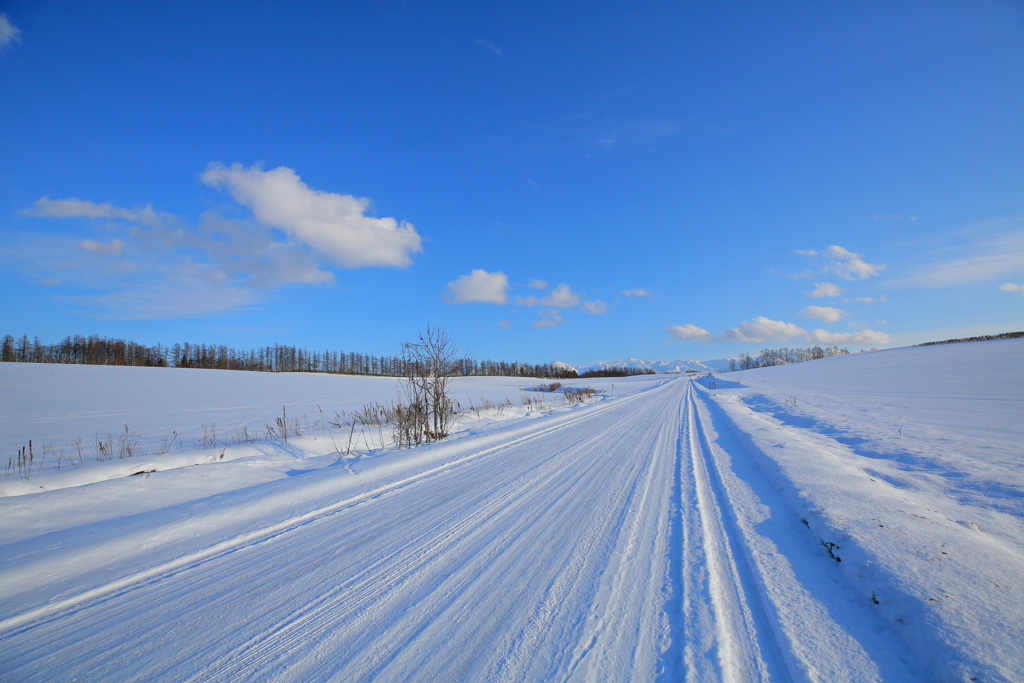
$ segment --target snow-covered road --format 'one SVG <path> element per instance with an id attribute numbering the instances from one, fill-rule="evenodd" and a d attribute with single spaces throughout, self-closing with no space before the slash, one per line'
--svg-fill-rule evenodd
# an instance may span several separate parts
<path id="1" fill-rule="evenodd" d="M 337 466 L 108 522 L 75 526 L 5 546 L 0 563 L 0 675 L 7 680 L 71 680 L 240 680 L 252 678 L 382 680 L 767 680 L 812 679 L 905 680 L 908 676 L 882 621 L 845 593 L 829 558 L 798 519 L 757 495 L 732 472 L 729 456 L 717 447 L 701 389 L 681 378 L 650 390 L 496 432 L 424 448 L 428 464 L 357 475 Z M 774 542 L 759 534 L 765 524 L 785 527 Z"/>

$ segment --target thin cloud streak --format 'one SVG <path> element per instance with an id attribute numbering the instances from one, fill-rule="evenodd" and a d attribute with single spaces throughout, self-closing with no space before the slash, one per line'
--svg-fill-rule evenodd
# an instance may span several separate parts
<path id="1" fill-rule="evenodd" d="M 951 254 L 935 263 L 920 268 L 907 277 L 893 281 L 894 285 L 928 288 L 946 287 L 993 280 L 1018 273 L 1024 272 L 1024 229 L 1023 231 L 988 237 L 967 248 L 968 256 L 963 256 L 965 248 L 958 248 L 955 255 Z"/>

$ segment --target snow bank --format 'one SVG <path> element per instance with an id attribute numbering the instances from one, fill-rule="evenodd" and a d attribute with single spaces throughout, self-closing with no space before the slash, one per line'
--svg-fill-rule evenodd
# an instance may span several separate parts
<path id="1" fill-rule="evenodd" d="M 716 430 L 726 435 L 733 458 L 747 458 L 787 496 L 792 511 L 820 538 L 823 552 L 835 557 L 836 567 L 887 620 L 935 680 L 1014 680 L 1024 668 L 1024 539 L 1024 339 L 887 350 L 729 374 L 743 388 L 727 388 L 724 381 L 704 380 Z"/>

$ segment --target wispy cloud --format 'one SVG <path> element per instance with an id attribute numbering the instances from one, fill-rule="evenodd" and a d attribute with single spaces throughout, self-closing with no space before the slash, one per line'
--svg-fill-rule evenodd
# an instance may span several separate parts
<path id="1" fill-rule="evenodd" d="M 802 313 L 805 317 L 825 320 L 830 323 L 836 322 L 842 318 L 845 314 L 843 310 L 835 307 L 815 306 L 808 306 L 803 309 Z"/>
<path id="2" fill-rule="evenodd" d="M 607 303 L 601 300 L 595 300 L 593 301 L 585 301 L 582 305 L 584 310 L 588 313 L 595 315 L 602 315 L 607 313 L 609 309 Z"/>
<path id="3" fill-rule="evenodd" d="M 482 38 L 478 38 L 475 42 L 477 46 L 483 49 L 491 52 L 497 56 L 502 57 L 502 50 L 496 45 L 491 41 Z"/>
<path id="4" fill-rule="evenodd" d="M 174 222 L 176 218 L 170 214 L 156 212 L 151 205 L 132 209 L 117 206 L 110 203 L 99 203 L 73 198 L 52 200 L 48 197 L 42 197 L 32 206 L 21 211 L 22 215 L 63 219 L 78 218 L 119 220 L 151 227 Z"/>
<path id="5" fill-rule="evenodd" d="M 412 224 L 392 218 L 377 218 L 366 215 L 370 207 L 370 199 L 316 190 L 305 184 L 293 169 L 282 166 L 265 172 L 257 165 L 247 168 L 237 163 L 227 167 L 213 162 L 201 176 L 201 180 L 212 187 L 225 188 L 237 202 L 251 209 L 256 219 L 265 225 L 283 230 L 289 237 L 312 248 L 340 265 L 350 268 L 373 266 L 407 266 L 412 262 L 411 254 L 421 251 L 421 238 Z"/>
<path id="6" fill-rule="evenodd" d="M 825 254 L 832 259 L 826 269 L 831 272 L 847 280 L 865 279 L 878 275 L 879 271 L 886 267 L 881 264 L 870 264 L 864 261 L 860 254 L 848 250 L 838 245 L 833 245 L 828 247 Z"/>
<path id="7" fill-rule="evenodd" d="M 638 287 L 630 290 L 621 290 L 620 293 L 627 297 L 646 297 L 651 296 L 650 292 L 649 292 L 643 288 Z"/>
<path id="8" fill-rule="evenodd" d="M 124 241 L 115 238 L 108 243 L 99 242 L 90 238 L 87 238 L 78 243 L 79 247 L 89 252 L 102 255 L 119 255 L 123 253 L 126 245 Z"/>
<path id="9" fill-rule="evenodd" d="M 475 269 L 468 275 L 463 275 L 447 285 L 448 293 L 445 299 L 450 303 L 460 303 L 479 302 L 503 304 L 507 301 L 509 284 L 507 275 L 503 272 L 499 271 L 491 273 L 481 269 Z"/>
<path id="10" fill-rule="evenodd" d="M 580 304 L 581 299 L 580 295 L 572 291 L 569 285 L 564 283 L 560 283 L 546 296 L 539 298 L 533 295 L 524 297 L 520 296 L 516 298 L 516 304 L 520 306 L 532 307 L 535 306 L 543 306 L 553 308 L 571 308 Z"/>
<path id="11" fill-rule="evenodd" d="M 550 284 L 546 281 L 534 278 L 535 279 L 531 279 L 527 286 L 531 288 L 541 290 L 546 289 Z"/>
<path id="12" fill-rule="evenodd" d="M 861 280 L 876 276 L 886 267 L 882 264 L 872 264 L 865 261 L 861 254 L 849 250 L 839 245 L 832 245 L 822 252 L 813 249 L 805 250 L 795 250 L 796 254 L 807 257 L 816 258 L 820 257 L 828 260 L 821 269 L 820 273 L 831 273 L 847 280 Z M 794 276 L 799 278 L 813 277 L 813 271 L 805 271 Z"/>
<path id="13" fill-rule="evenodd" d="M 563 317 L 558 310 L 553 310 L 541 313 L 546 316 L 532 323 L 532 327 L 539 329 L 558 327 L 563 321 Z"/>
<path id="14" fill-rule="evenodd" d="M 890 344 L 893 339 L 889 334 L 868 329 L 847 333 L 836 333 L 821 329 L 817 329 L 808 334 L 808 341 L 815 344 L 834 345 L 846 344 L 844 345 L 871 346 Z"/>
<path id="15" fill-rule="evenodd" d="M 894 283 L 914 287 L 946 287 L 995 280 L 1013 274 L 1024 272 L 1024 228 L 1008 233 L 984 236 L 967 245 L 962 245 L 933 255 L 933 262 L 920 268 Z"/>
<path id="16" fill-rule="evenodd" d="M 105 319 L 164 319 L 208 316 L 257 305 L 266 297 L 266 291 L 255 287 L 245 278 L 234 277 L 220 264 L 202 260 L 206 255 L 176 249 L 169 251 L 145 251 L 127 244 L 123 253 L 115 253 L 114 243 L 95 242 L 101 249 L 85 249 L 80 241 L 64 236 L 40 235 L 36 233 L 16 233 L 8 236 L 8 243 L 0 247 L 0 267 L 38 278 L 41 284 L 65 287 L 72 295 L 54 293 L 58 300 L 87 315 Z"/>
<path id="17" fill-rule="evenodd" d="M 918 220 L 917 216 L 907 215 L 907 216 L 900 214 L 892 213 L 894 214 L 878 215 L 873 215 L 871 219 L 875 220 L 892 219 L 909 221 L 914 222 Z"/>
<path id="18" fill-rule="evenodd" d="M 9 47 L 21 42 L 21 31 L 10 22 L 8 15 L 0 12 L 0 55 Z"/>

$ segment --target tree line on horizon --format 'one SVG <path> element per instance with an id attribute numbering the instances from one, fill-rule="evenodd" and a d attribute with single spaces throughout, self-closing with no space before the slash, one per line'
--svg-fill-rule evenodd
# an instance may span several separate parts
<path id="1" fill-rule="evenodd" d="M 7 333 L 0 343 L 0 361 L 68 364 L 213 369 L 267 372 L 304 372 L 399 377 L 408 375 L 407 361 L 401 356 L 375 355 L 326 349 L 318 350 L 278 344 L 251 349 L 238 349 L 224 345 L 194 344 L 190 342 L 150 346 L 122 339 L 80 335 L 68 336 L 56 344 L 44 344 L 36 337 L 31 338 L 23 334 L 19 339 Z M 580 377 L 576 370 L 563 365 L 539 364 L 459 358 L 457 374 L 464 376 L 496 376 L 569 379 Z M 608 368 L 597 372 L 606 374 L 583 373 L 582 377 L 613 377 L 647 373 L 626 368 Z"/>
<path id="2" fill-rule="evenodd" d="M 950 339 L 938 341 L 923 342 L 918 346 L 924 346 L 955 343 L 985 341 L 1008 339 L 1012 339 L 1024 337 L 1024 331 L 1016 331 L 997 334 L 984 335 Z"/>
<path id="3" fill-rule="evenodd" d="M 848 349 L 831 346 L 823 348 L 819 346 L 804 348 L 797 348 L 781 347 L 776 349 L 764 348 L 759 356 L 753 357 L 746 353 L 741 354 L 738 358 L 729 359 L 730 371 L 789 364 L 848 354 Z"/>

